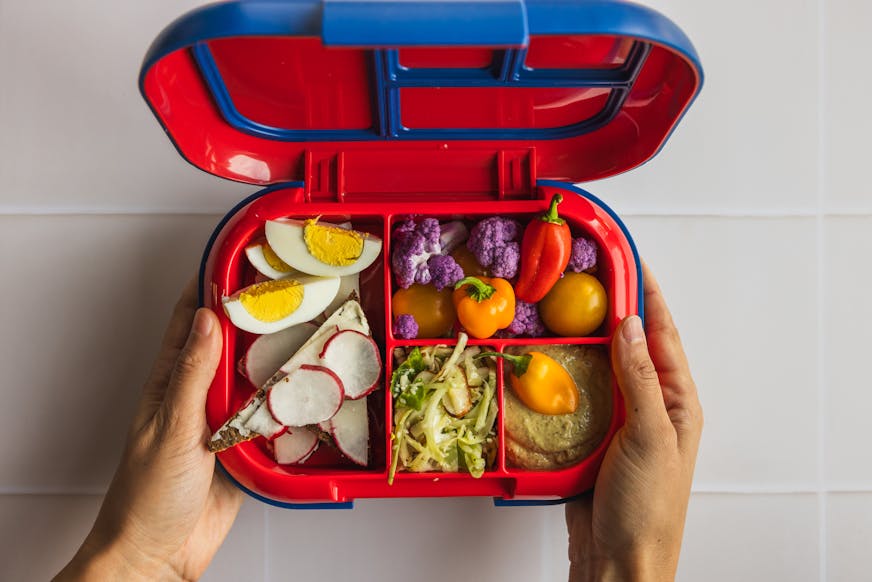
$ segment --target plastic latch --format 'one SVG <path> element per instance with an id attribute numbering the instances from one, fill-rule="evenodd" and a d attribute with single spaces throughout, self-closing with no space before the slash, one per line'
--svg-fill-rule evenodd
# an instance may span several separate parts
<path id="1" fill-rule="evenodd" d="M 498 155 L 498 199 L 523 199 L 532 197 L 536 189 L 536 167 L 535 148 L 530 148 L 511 150 L 499 150 Z"/>
<path id="2" fill-rule="evenodd" d="M 322 152 L 309 150 L 305 155 L 305 181 L 304 198 L 305 202 L 320 201 L 343 202 L 345 197 L 345 186 L 344 181 L 345 169 L 344 156 L 342 152 Z"/>
<path id="3" fill-rule="evenodd" d="M 399 0 L 323 0 L 322 38 L 325 45 L 371 47 L 424 46 L 527 46 L 529 38 L 526 9 L 523 0 L 482 0 L 472 3 L 465 0 L 421 0 L 414 2 Z"/>

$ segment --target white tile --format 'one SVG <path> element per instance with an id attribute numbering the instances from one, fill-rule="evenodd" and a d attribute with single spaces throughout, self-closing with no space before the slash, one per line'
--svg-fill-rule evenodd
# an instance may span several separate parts
<path id="1" fill-rule="evenodd" d="M 490 499 L 414 499 L 410 500 L 359 500 L 352 510 L 306 510 L 302 511 L 271 509 L 268 514 L 268 567 L 270 580 L 286 580 L 290 574 L 300 579 L 402 582 L 413 579 L 417 582 L 438 582 L 449 578 L 487 582 L 501 582 L 507 580 L 558 580 L 549 574 L 555 570 L 547 561 L 545 523 L 556 515 L 537 507 L 517 508 L 495 508 Z"/>
<path id="2" fill-rule="evenodd" d="M 0 152 L 0 211 L 65 209 L 124 211 L 128 209 L 206 212 L 223 212 L 254 188 L 214 178 L 194 168 L 181 159 L 140 96 L 137 85 L 139 67 L 149 45 L 162 28 L 184 12 L 206 0 L 176 0 L 162 3 L 85 0 L 74 2 L 35 3 L 24 0 L 5 0 L 0 25 L 0 67 L 5 81 L 0 84 Z"/>
<path id="3" fill-rule="evenodd" d="M 872 346 L 872 305 L 869 300 L 869 290 L 872 286 L 872 274 L 868 266 L 868 253 L 872 246 L 872 217 L 834 217 L 825 219 L 824 304 L 824 370 L 827 395 L 826 408 L 826 477 L 830 487 L 872 490 L 872 451 L 869 447 L 869 411 L 872 407 L 872 381 L 869 376 L 869 359 Z"/>
<path id="4" fill-rule="evenodd" d="M 265 512 L 269 509 L 264 504 L 247 496 L 239 514 L 230 532 L 207 570 L 201 579 L 205 582 L 256 582 L 265 580 L 266 561 L 265 538 Z"/>
<path id="5" fill-rule="evenodd" d="M 102 497 L 96 496 L 0 495 L 0 562 L 0 578 L 7 580 L 48 580 L 69 562 L 92 527 L 102 501 Z M 202 579 L 211 582 L 244 580 L 253 582 L 264 580 L 264 505 L 249 499 L 244 505 L 227 538 Z"/>
<path id="6" fill-rule="evenodd" d="M 102 492 L 113 472 L 133 410 L 179 291 L 198 268 L 200 255 L 217 217 L 211 216 L 142 216 L 0 216 L 0 269 L 6 282 L 5 300 L 0 305 L 0 367 L 4 372 L 0 418 L 0 436 L 9 446 L 0 447 L 0 492 Z"/>
<path id="7" fill-rule="evenodd" d="M 678 324 L 707 418 L 697 465 L 695 486 L 706 491 L 755 487 L 779 490 L 809 489 L 817 486 L 818 470 L 817 315 L 816 219 L 708 218 L 647 218 L 628 218 L 642 257 L 650 264 Z"/>
<path id="8" fill-rule="evenodd" d="M 818 500 L 815 494 L 791 495 L 748 495 L 696 494 L 691 498 L 677 578 L 678 582 L 689 582 L 703 580 L 707 582 L 764 581 L 783 581 L 800 582 L 820 580 L 820 556 L 818 526 Z"/>
<path id="9" fill-rule="evenodd" d="M 836 493 L 826 495 L 827 511 L 826 541 L 827 545 L 827 568 L 826 579 L 832 582 L 870 580 L 869 561 L 869 541 L 872 537 L 872 493 L 863 493 Z"/>
<path id="10" fill-rule="evenodd" d="M 0 578 L 7 580 L 49 580 L 61 570 L 72 558 L 90 530 L 98 512 L 102 497 L 96 496 L 0 495 L 0 539 L 4 540 L 0 546 Z"/>
<path id="11" fill-rule="evenodd" d="M 604 182 L 588 184 L 588 188 L 624 212 L 685 213 L 813 211 L 816 205 L 818 136 L 818 25 L 816 0 L 721 0 L 701 2 L 694 0 L 647 0 L 643 2 L 664 13 L 679 24 L 697 48 L 707 77 L 702 93 L 661 153 L 645 166 Z M 855 99 L 863 99 L 863 92 L 858 92 Z"/>
<path id="12" fill-rule="evenodd" d="M 872 90 L 872 78 L 864 72 L 868 70 L 868 23 L 872 17 L 872 4 L 852 0 L 829 0 L 825 3 L 826 43 L 824 47 L 826 70 L 823 85 L 825 93 L 825 123 L 826 203 L 829 210 L 837 212 L 872 211 L 872 187 L 868 178 L 869 136 L 872 132 L 872 119 L 867 113 L 868 96 Z"/>
<path id="13" fill-rule="evenodd" d="M 737 580 L 786 581 L 818 580 L 818 528 L 816 495 L 737 495 L 696 493 L 691 496 L 677 579 L 681 581 L 732 582 Z M 539 580 L 566 580 L 568 573 L 566 526 L 562 507 L 539 508 L 545 520 L 546 544 L 542 549 L 544 561 L 551 566 L 550 574 Z M 857 578 L 834 578 L 834 580 L 845 580 Z"/>

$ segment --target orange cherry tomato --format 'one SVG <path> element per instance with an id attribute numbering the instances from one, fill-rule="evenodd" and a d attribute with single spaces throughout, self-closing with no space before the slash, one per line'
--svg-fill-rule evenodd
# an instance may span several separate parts
<path id="1" fill-rule="evenodd" d="M 394 293 L 392 300 L 392 312 L 393 318 L 406 314 L 413 316 L 419 327 L 418 338 L 437 338 L 449 335 L 456 319 L 455 310 L 452 298 L 452 291 L 450 287 L 439 291 L 432 285 L 425 285 L 415 284 L 406 289 L 400 289 Z"/>
<path id="2" fill-rule="evenodd" d="M 465 277 L 472 276 L 483 276 L 487 275 L 487 270 L 479 264 L 477 260 L 471 251 L 465 245 L 461 245 L 451 252 L 451 255 L 462 269 Z"/>

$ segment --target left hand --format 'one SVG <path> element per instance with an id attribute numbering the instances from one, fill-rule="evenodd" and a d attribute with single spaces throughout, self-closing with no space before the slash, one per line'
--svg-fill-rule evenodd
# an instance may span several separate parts
<path id="1" fill-rule="evenodd" d="M 215 457 L 205 447 L 210 432 L 205 419 L 205 399 L 219 360 L 222 345 L 217 316 L 207 308 L 197 309 L 196 282 L 192 281 L 186 288 L 175 309 L 164 338 L 162 347 L 144 391 L 129 432 L 127 446 L 92 530 L 71 563 L 58 575 L 57 580 L 94 579 L 154 580 L 159 579 L 197 579 L 202 575 L 231 527 L 242 501 L 242 493 L 215 470 Z"/>

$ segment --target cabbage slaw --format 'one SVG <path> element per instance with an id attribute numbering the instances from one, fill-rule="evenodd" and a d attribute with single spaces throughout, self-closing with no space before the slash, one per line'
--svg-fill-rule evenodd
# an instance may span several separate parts
<path id="1" fill-rule="evenodd" d="M 391 377 L 394 427 L 391 435 L 392 455 L 387 483 L 392 484 L 397 471 L 423 472 L 430 471 L 453 472 L 465 471 L 475 478 L 481 477 L 485 470 L 494 464 L 497 443 L 495 427 L 498 409 L 496 394 L 496 367 L 490 358 L 479 360 L 473 359 L 483 350 L 476 346 L 467 346 L 467 334 L 459 333 L 456 347 L 452 348 L 443 345 L 395 349 L 394 356 L 398 365 Z"/>

